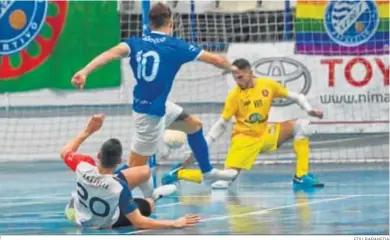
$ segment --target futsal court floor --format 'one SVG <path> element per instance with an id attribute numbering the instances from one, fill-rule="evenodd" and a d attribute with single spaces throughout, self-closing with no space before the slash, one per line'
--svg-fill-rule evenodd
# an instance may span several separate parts
<path id="1" fill-rule="evenodd" d="M 70 224 L 64 217 L 63 210 L 70 194 L 75 188 L 75 176 L 60 162 L 0 163 L 0 235 L 13 234 L 266 234 L 351 234 L 355 235 L 378 234 L 389 234 L 389 163 L 377 164 L 338 164 L 312 165 L 313 172 L 326 184 L 325 188 L 314 191 L 292 191 L 292 181 L 293 165 L 261 165 L 241 175 L 236 185 L 228 191 L 220 190 L 211 191 L 207 185 L 182 183 L 177 193 L 158 202 L 154 217 L 160 219 L 173 219 L 186 214 L 199 213 L 203 221 L 195 227 L 183 229 L 153 230 L 134 230 L 130 228 L 124 228 L 109 230 L 83 230 Z M 157 179 L 166 169 L 161 168 L 157 170 Z"/>

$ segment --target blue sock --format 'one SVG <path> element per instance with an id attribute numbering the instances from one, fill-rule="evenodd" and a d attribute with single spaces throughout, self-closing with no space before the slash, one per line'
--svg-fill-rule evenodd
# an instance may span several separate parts
<path id="1" fill-rule="evenodd" d="M 128 167 L 129 166 L 125 164 L 119 167 L 119 168 L 115 170 L 114 174 L 118 174 L 123 170 L 127 169 Z"/>
<path id="2" fill-rule="evenodd" d="M 205 173 L 211 171 L 213 168 L 210 163 L 209 155 L 209 151 L 206 140 L 203 134 L 203 130 L 201 128 L 200 130 L 192 134 L 188 134 L 187 137 L 188 142 L 191 149 L 195 157 L 202 172 Z"/>

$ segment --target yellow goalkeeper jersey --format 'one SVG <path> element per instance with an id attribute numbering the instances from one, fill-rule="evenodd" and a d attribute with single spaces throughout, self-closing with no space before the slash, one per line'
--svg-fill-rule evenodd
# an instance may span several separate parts
<path id="1" fill-rule="evenodd" d="M 222 114 L 222 119 L 229 120 L 234 116 L 236 120 L 233 131 L 233 137 L 237 134 L 242 134 L 256 137 L 260 137 L 266 128 L 268 123 L 268 117 L 272 103 L 273 98 L 287 97 L 288 93 L 288 90 L 277 82 L 271 79 L 265 78 L 257 78 L 253 88 L 242 90 L 237 86 L 234 87 L 227 96 Z"/>

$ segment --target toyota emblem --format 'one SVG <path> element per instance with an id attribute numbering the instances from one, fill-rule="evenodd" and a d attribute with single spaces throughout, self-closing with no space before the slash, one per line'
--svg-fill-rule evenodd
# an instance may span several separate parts
<path id="1" fill-rule="evenodd" d="M 311 83 L 312 81 L 310 72 L 307 67 L 298 61 L 290 58 L 280 57 L 274 57 L 270 58 L 264 58 L 256 61 L 252 63 L 252 65 L 254 72 L 257 77 L 265 77 L 273 79 L 278 82 L 283 86 L 287 88 L 301 93 L 307 95 L 311 87 Z M 282 98 L 278 98 L 273 100 L 273 106 L 287 106 L 295 102 L 289 99 Z"/>

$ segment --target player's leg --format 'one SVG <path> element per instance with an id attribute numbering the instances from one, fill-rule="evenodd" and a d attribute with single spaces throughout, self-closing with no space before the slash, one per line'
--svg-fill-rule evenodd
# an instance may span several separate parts
<path id="1" fill-rule="evenodd" d="M 136 151 L 131 151 L 127 164 L 124 165 L 119 168 L 114 172 L 118 174 L 121 172 L 126 171 L 139 166 L 143 166 L 148 169 L 150 173 L 150 169 L 147 163 L 150 157 L 148 156 L 144 156 L 135 152 Z M 146 198 L 147 197 L 152 197 L 153 195 L 154 188 L 152 183 L 150 179 L 151 179 L 151 175 L 149 173 L 149 177 L 145 179 L 145 180 L 138 183 L 137 185 L 140 189 Z M 135 140 L 135 138 L 133 138 L 133 143 Z"/>
<path id="2" fill-rule="evenodd" d="M 228 185 L 236 179 L 239 173 L 243 169 L 250 169 L 255 161 L 256 157 L 261 149 L 262 143 L 260 138 L 256 138 L 240 135 L 233 137 L 228 154 L 225 165 L 225 171 L 230 171 L 235 173 L 233 178 L 222 180 L 217 181 L 217 185 Z M 163 177 L 163 183 L 168 184 L 173 182 L 177 180 L 183 180 L 198 183 L 202 182 L 203 180 L 202 176 L 199 170 L 191 169 L 182 169 L 177 172 L 176 178 L 168 177 Z M 224 188 L 219 186 L 218 188 Z"/>
<path id="3" fill-rule="evenodd" d="M 287 140 L 291 139 L 293 132 L 294 120 L 288 121 L 273 125 L 269 125 L 260 138 L 259 143 L 260 145 L 258 146 L 257 153 L 266 153 L 273 152 Z M 232 182 L 224 181 L 218 181 L 214 183 L 213 182 L 212 187 L 214 188 L 221 189 L 228 188 Z M 225 164 L 226 168 L 230 166 L 234 165 L 237 160 L 234 158 L 237 154 L 233 154 L 233 157 L 228 158 Z"/>
<path id="4" fill-rule="evenodd" d="M 76 195 L 75 193 L 72 193 L 68 203 L 66 206 L 64 214 L 67 219 L 74 224 L 77 224 L 76 219 L 75 203 Z"/>
<path id="5" fill-rule="evenodd" d="M 121 179 L 126 181 L 130 189 L 134 189 L 136 187 L 140 184 L 148 180 L 151 174 L 151 172 L 150 168 L 146 165 L 142 166 L 140 166 L 128 168 L 119 172 L 117 176 Z"/>
<path id="6" fill-rule="evenodd" d="M 230 170 L 226 170 L 221 171 L 213 168 L 210 162 L 209 155 L 209 151 L 207 143 L 205 138 L 203 134 L 202 124 L 200 120 L 194 116 L 187 113 L 181 107 L 176 104 L 167 101 L 166 110 L 166 123 L 169 129 L 181 131 L 187 133 L 187 140 L 192 151 L 198 163 L 199 167 L 202 171 L 187 169 L 183 169 L 179 174 L 185 178 L 193 179 L 196 183 L 202 181 L 202 174 L 205 178 L 212 179 L 224 179 L 229 180 L 235 177 L 238 172 Z M 181 164 L 177 164 L 172 168 L 176 168 Z M 173 173 L 177 173 L 174 170 Z"/>
<path id="7" fill-rule="evenodd" d="M 211 185 L 213 189 L 226 189 L 230 187 L 236 180 L 241 172 L 241 169 L 234 168 L 230 168 L 225 166 L 225 169 L 233 169 L 237 171 L 237 174 L 235 178 L 230 181 L 224 180 L 219 180 L 212 183 Z"/>
<path id="8" fill-rule="evenodd" d="M 314 176 L 314 175 L 309 173 L 309 156 L 310 148 L 309 144 L 310 128 L 310 119 L 298 119 L 282 122 L 280 124 L 279 136 L 277 142 L 277 146 L 278 148 L 285 142 L 292 138 L 293 138 L 293 148 L 296 155 L 296 173 L 294 179 L 294 184 L 301 184 L 311 186 L 323 186 Z"/>
<path id="9" fill-rule="evenodd" d="M 322 186 L 319 182 L 312 174 L 308 173 L 309 165 L 309 142 L 308 138 L 309 134 L 309 127 L 310 121 L 305 119 L 299 119 L 297 120 L 291 120 L 283 122 L 268 126 L 265 132 L 261 138 L 262 146 L 258 153 L 267 153 L 272 152 L 276 150 L 284 143 L 294 137 L 293 144 L 294 150 L 296 154 L 296 177 L 293 179 L 300 181 L 302 177 L 305 181 L 305 185 Z M 224 181 L 219 181 L 212 184 L 213 188 L 227 188 L 231 183 Z M 230 163 L 228 161 L 225 167 L 229 167 Z M 236 161 L 233 157 L 231 161 Z"/>
<path id="10" fill-rule="evenodd" d="M 150 157 L 151 156 L 156 153 L 159 141 L 162 136 L 165 126 L 165 117 L 158 117 L 152 116 L 145 114 L 139 114 L 133 111 L 133 122 L 134 134 L 132 139 L 132 143 L 130 156 L 126 165 L 117 170 L 116 173 L 126 170 L 126 169 L 141 166 L 150 170 L 147 164 Z M 171 187 L 162 187 L 154 189 L 150 172 L 147 179 L 136 184 L 140 189 L 145 197 L 149 198 L 169 195 L 175 190 Z M 129 175 L 131 179 L 131 174 L 129 174 Z"/>
<path id="11" fill-rule="evenodd" d="M 235 169 L 240 173 L 242 169 L 247 170 L 251 169 L 254 163 L 264 144 L 264 139 L 261 137 L 257 137 L 257 138 L 249 136 L 241 135 L 237 135 L 232 138 L 231 144 L 225 163 L 225 169 Z M 237 178 L 239 174 L 232 180 L 230 181 L 225 181 L 221 180 L 217 181 L 212 184 L 212 188 L 217 189 L 225 189 L 229 187 Z"/>
<path id="12" fill-rule="evenodd" d="M 155 208 L 155 203 L 153 199 L 147 198 L 146 199 L 140 198 L 134 198 L 134 201 L 138 208 L 141 214 L 146 217 L 149 217 L 154 210 Z M 132 224 L 128 219 L 125 214 L 120 213 L 120 215 L 117 221 L 113 224 L 112 228 L 117 228 L 121 227 L 132 226 Z"/>
<path id="13" fill-rule="evenodd" d="M 135 198 L 134 200 L 138 207 L 142 215 L 145 216 L 149 217 L 151 214 L 155 209 L 155 203 L 154 199 L 148 198 L 144 199 L 140 198 Z"/>
<path id="14" fill-rule="evenodd" d="M 195 169 L 181 169 L 177 171 L 180 168 L 182 164 L 178 163 L 171 167 L 172 175 L 173 179 L 169 182 L 173 182 L 178 179 L 191 181 L 197 183 L 201 183 L 203 180 L 203 171 L 211 171 L 212 167 L 208 158 L 208 148 L 203 151 L 201 150 L 203 146 L 202 141 L 198 142 L 196 138 L 198 135 L 194 134 L 195 138 L 190 137 L 195 133 L 199 132 L 202 128 L 201 121 L 195 117 L 190 115 L 182 109 L 180 113 L 171 123 L 167 122 L 168 129 L 182 131 L 187 134 L 187 140 L 189 144 L 191 148 L 194 148 L 197 153 L 202 152 L 205 157 L 198 158 L 206 161 L 200 161 L 199 166 L 201 170 Z M 191 139 L 192 145 L 189 143 Z M 178 174 L 174 174 L 176 170 Z M 166 183 L 166 179 L 162 182 Z M 195 141 L 195 147 L 193 146 Z M 167 177 L 164 176 L 163 179 Z"/>
<path id="15" fill-rule="evenodd" d="M 147 164 L 151 156 L 157 152 L 157 149 L 161 141 L 166 124 L 166 116 L 160 118 L 144 114 L 133 112 L 133 124 L 134 134 L 132 137 L 132 141 L 131 152 L 127 164 L 116 170 L 116 174 L 123 170 L 129 167 L 146 166 L 149 168 Z M 152 197 L 154 188 L 153 187 L 152 177 L 150 176 L 146 181 L 142 182 L 138 185 L 145 197 Z M 171 110 L 167 108 L 166 112 L 171 112 Z"/>
<path id="16" fill-rule="evenodd" d="M 143 166 L 147 166 L 148 161 L 152 155 L 156 153 L 159 139 L 161 138 L 164 130 L 165 117 L 157 117 L 149 115 L 143 114 L 139 114 L 134 112 L 133 114 L 134 134 L 132 142 L 131 151 L 128 161 L 129 167 Z M 151 175 L 148 179 L 140 184 L 138 186 L 143 193 L 145 198 L 149 198 L 153 197 L 154 188 Z"/>
<path id="17" fill-rule="evenodd" d="M 168 129 L 176 130 L 185 132 L 187 135 L 187 140 L 190 147 L 197 159 L 199 159 L 199 167 L 203 173 L 210 172 L 213 168 L 210 163 L 209 156 L 208 146 L 203 134 L 202 124 L 200 120 L 194 116 L 190 115 L 186 111 L 182 110 L 180 114 L 172 123 L 168 125 Z"/>
<path id="18" fill-rule="evenodd" d="M 159 141 L 162 138 L 165 127 L 165 116 L 161 117 L 153 116 L 145 114 L 140 114 L 133 111 L 133 125 L 134 133 L 131 148 L 131 152 L 128 161 L 128 167 L 143 166 L 147 164 L 151 156 L 156 153 Z"/>
<path id="19" fill-rule="evenodd" d="M 151 191 L 151 196 L 149 196 L 155 200 L 161 199 L 159 198 L 170 195 L 175 192 L 177 188 L 176 187 L 175 185 L 168 185 L 160 187 L 159 187 L 155 189 L 151 186 L 150 185 L 151 190 L 147 190 L 149 189 L 149 180 L 151 176 L 151 170 L 149 166 L 145 165 L 143 166 L 138 166 L 125 169 L 121 171 L 117 174 L 117 177 L 121 179 L 127 183 L 130 189 L 133 189 L 140 185 L 147 183 L 147 187 L 146 185 L 147 191 Z M 143 188 L 145 189 L 145 185 Z M 142 188 L 140 188 L 141 190 L 142 192 Z"/>
<path id="20" fill-rule="evenodd" d="M 160 118 L 151 116 L 144 114 L 139 114 L 133 111 L 133 129 L 134 133 L 132 137 L 132 141 L 131 150 L 128 160 L 126 164 L 117 169 L 115 173 L 117 173 L 130 167 L 143 166 L 147 165 L 150 158 L 157 150 L 158 143 L 158 139 L 162 136 L 164 118 Z"/>

